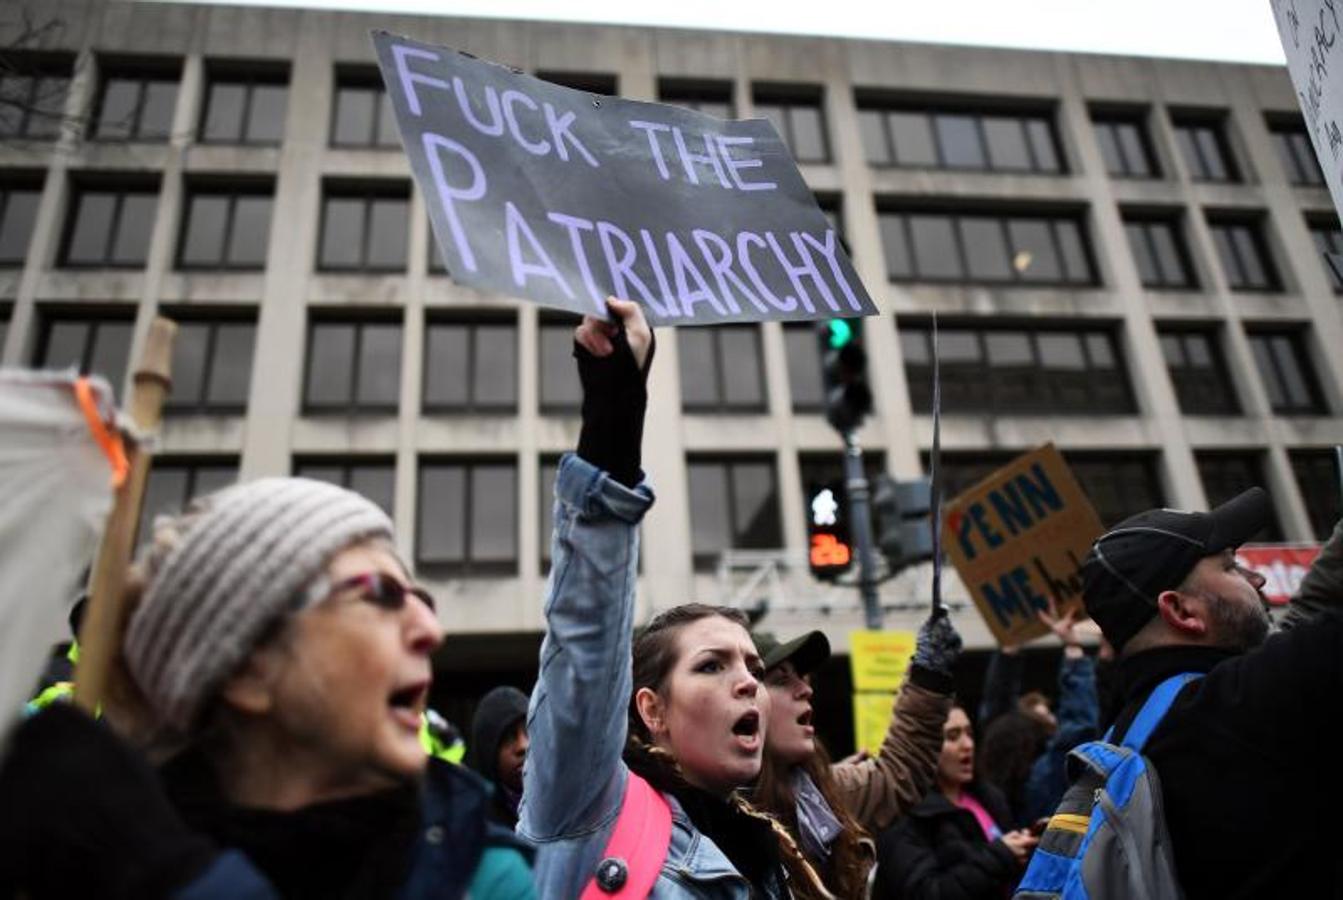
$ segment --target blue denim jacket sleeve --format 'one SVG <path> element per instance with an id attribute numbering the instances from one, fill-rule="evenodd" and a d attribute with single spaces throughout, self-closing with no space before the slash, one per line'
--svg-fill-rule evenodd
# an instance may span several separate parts
<path id="1" fill-rule="evenodd" d="M 1053 813 L 1069 784 L 1066 763 L 1068 753 L 1080 744 L 1099 737 L 1099 701 L 1096 685 L 1095 664 L 1091 656 L 1073 660 L 1065 658 L 1061 661 L 1059 675 L 1058 728 L 1043 752 L 1032 765 L 1025 788 L 1024 811 L 1027 823 Z"/>
<path id="2" fill-rule="evenodd" d="M 551 568 L 544 609 L 548 628 L 541 648 L 540 675 L 531 697 L 528 718 L 529 748 L 518 832 L 534 842 L 551 841 L 599 829 L 613 817 L 621 801 L 626 771 L 621 757 L 627 734 L 627 709 L 632 687 L 631 647 L 638 551 L 638 524 L 655 499 L 646 482 L 630 490 L 574 454 L 562 457 L 557 474 Z"/>

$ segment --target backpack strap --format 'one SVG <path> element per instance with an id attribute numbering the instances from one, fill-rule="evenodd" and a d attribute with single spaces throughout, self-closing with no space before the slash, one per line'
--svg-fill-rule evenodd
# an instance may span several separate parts
<path id="1" fill-rule="evenodd" d="M 1203 676 L 1198 673 L 1183 673 L 1166 678 L 1151 692 L 1129 727 L 1120 745 L 1136 752 L 1141 752 L 1152 733 L 1161 722 L 1169 710 L 1177 696 L 1187 683 Z M 1113 731 L 1113 727 L 1106 735 L 1107 742 Z"/>
<path id="2" fill-rule="evenodd" d="M 595 873 L 586 886 L 579 900 L 645 900 L 652 890 L 669 850 L 672 827 L 672 813 L 667 800 L 642 777 L 631 771 L 628 776 L 625 794 L 615 825 L 604 849 Z"/>

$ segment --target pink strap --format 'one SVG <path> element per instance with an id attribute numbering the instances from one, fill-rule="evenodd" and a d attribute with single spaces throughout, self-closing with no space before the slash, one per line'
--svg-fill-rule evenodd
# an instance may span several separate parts
<path id="1" fill-rule="evenodd" d="M 598 867 L 622 863 L 627 874 L 623 885 L 615 890 L 607 890 L 600 886 L 596 874 L 587 884 L 580 900 L 645 900 L 652 890 L 669 850 L 672 826 L 671 809 L 665 798 L 642 777 L 630 771 L 623 803 Z"/>

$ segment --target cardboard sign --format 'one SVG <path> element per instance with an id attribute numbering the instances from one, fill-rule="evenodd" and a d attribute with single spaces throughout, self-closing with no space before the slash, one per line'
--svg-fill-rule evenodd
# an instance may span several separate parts
<path id="1" fill-rule="evenodd" d="M 855 749 L 865 750 L 872 755 L 877 755 L 890 727 L 895 699 L 893 693 L 866 693 L 858 692 L 853 695 L 853 705 L 855 736 Z"/>
<path id="2" fill-rule="evenodd" d="M 1238 562 L 1245 567 L 1253 569 L 1265 577 L 1266 583 L 1262 592 L 1271 604 L 1277 606 L 1287 605 L 1299 589 L 1301 581 L 1322 550 L 1319 544 L 1283 544 L 1279 545 L 1253 545 L 1240 547 L 1236 554 Z"/>
<path id="3" fill-rule="evenodd" d="M 947 504 L 942 537 L 951 560 L 999 644 L 1018 644 L 1048 632 L 1036 613 L 1046 609 L 1052 596 L 1061 613 L 1081 603 L 1080 565 L 1102 528 L 1099 518 L 1052 442 L 1017 458 Z"/>
<path id="4" fill-rule="evenodd" d="M 850 663 L 854 690 L 859 692 L 878 691 L 893 693 L 901 687 L 914 651 L 916 635 L 909 631 L 865 630 L 850 631 Z"/>
<path id="5" fill-rule="evenodd" d="M 1288 68 L 1317 158 L 1325 177 L 1337 213 L 1343 218 L 1343 40 L 1343 5 L 1335 0 L 1270 0 L 1287 60 Z"/>
<path id="6" fill-rule="evenodd" d="M 608 294 L 640 302 L 653 325 L 850 317 L 877 313 L 829 223 L 772 126 L 766 120 L 724 121 L 677 107 L 591 94 L 554 85 L 456 51 L 375 31 L 372 37 L 413 175 L 425 195 L 432 227 L 447 270 L 458 283 L 576 312 L 603 315 Z"/>

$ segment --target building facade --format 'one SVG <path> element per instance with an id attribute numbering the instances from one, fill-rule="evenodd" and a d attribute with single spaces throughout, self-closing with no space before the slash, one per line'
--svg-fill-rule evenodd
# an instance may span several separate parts
<path id="1" fill-rule="evenodd" d="M 582 90 L 690 105 L 719 116 L 772 118 L 822 205 L 841 229 L 857 269 L 882 313 L 864 323 L 876 409 L 860 433 L 870 469 L 908 478 L 924 472 L 931 440 L 930 319 L 938 314 L 943 378 L 943 450 L 952 493 L 1019 452 L 1051 439 L 1062 449 L 1107 523 L 1150 505 L 1202 508 L 1257 482 L 1275 498 L 1270 540 L 1322 539 L 1340 512 L 1329 447 L 1343 441 L 1343 287 L 1319 253 L 1343 241 L 1283 67 L 700 31 L 89 0 L 29 2 L 30 30 L 5 34 L 0 82 L 0 345 L 5 365 L 81 366 L 127 388 L 127 369 L 157 312 L 180 322 L 174 389 L 150 483 L 150 513 L 234 479 L 293 473 L 338 480 L 383 503 L 465 658 L 534 653 L 548 560 L 549 495 L 556 458 L 576 443 L 578 393 L 569 352 L 571 320 L 526 303 L 457 287 L 443 271 L 377 75 L 369 32 L 376 27 L 468 51 Z M 659 498 L 644 526 L 640 600 L 644 614 L 691 599 L 771 605 L 767 624 L 782 632 L 822 626 L 839 647 L 862 619 L 852 588 L 821 589 L 804 572 L 806 486 L 837 475 L 841 445 L 821 414 L 819 359 L 810 327 L 771 324 L 663 330 L 651 390 L 644 462 Z M 912 627 L 926 614 L 927 567 L 883 585 L 889 626 Z M 972 646 L 988 646 L 988 632 L 956 584 L 957 620 Z"/>

